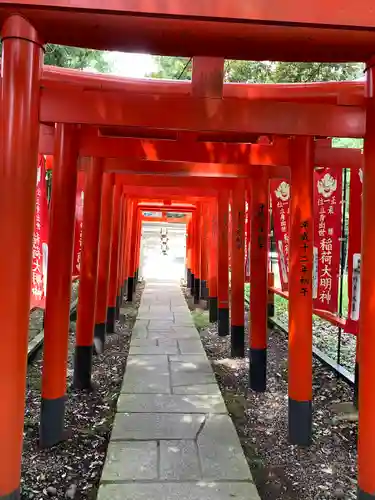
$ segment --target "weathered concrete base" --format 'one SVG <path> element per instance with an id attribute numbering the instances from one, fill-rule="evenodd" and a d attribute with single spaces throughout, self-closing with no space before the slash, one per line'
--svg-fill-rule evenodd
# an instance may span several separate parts
<path id="1" fill-rule="evenodd" d="M 244 347 L 245 329 L 244 325 L 231 325 L 231 357 L 244 357 Z"/>
<path id="2" fill-rule="evenodd" d="M 105 323 L 101 323 L 99 324 L 95 324 L 94 331 L 94 343 L 95 353 L 100 354 L 104 352 L 105 341 L 106 331 L 106 325 Z"/>
<path id="3" fill-rule="evenodd" d="M 228 414 L 209 361 L 202 346 L 199 334 L 192 324 L 186 303 L 177 284 L 170 285 L 146 284 L 139 310 L 139 316 L 134 327 L 126 370 L 120 396 L 98 497 L 99 500 L 260 500 L 233 423 Z"/>
<path id="4" fill-rule="evenodd" d="M 289 398 L 289 410 L 288 414 L 289 418 L 289 440 L 291 444 L 303 446 L 310 446 L 312 439 L 312 401 L 297 401 Z"/>
<path id="5" fill-rule="evenodd" d="M 65 436 L 64 428 L 65 406 L 66 396 L 54 399 L 48 399 L 42 398 L 41 405 L 40 427 L 39 432 L 39 443 L 42 448 L 49 448 L 63 441 Z"/>
<path id="6" fill-rule="evenodd" d="M 93 346 L 76 346 L 75 350 L 74 363 L 73 386 L 75 389 L 84 390 L 91 390 L 92 388 L 91 378 L 92 368 L 92 364 Z"/>
<path id="7" fill-rule="evenodd" d="M 249 378 L 249 387 L 253 390 L 257 392 L 266 392 L 266 384 L 267 362 L 267 349 L 257 349 L 251 348 L 250 351 Z"/>
<path id="8" fill-rule="evenodd" d="M 218 311 L 218 335 L 221 336 L 228 336 L 230 331 L 229 310 L 229 308 L 219 308 Z"/>
<path id="9" fill-rule="evenodd" d="M 116 311 L 116 307 L 108 307 L 107 310 L 106 333 L 115 333 L 115 323 Z"/>

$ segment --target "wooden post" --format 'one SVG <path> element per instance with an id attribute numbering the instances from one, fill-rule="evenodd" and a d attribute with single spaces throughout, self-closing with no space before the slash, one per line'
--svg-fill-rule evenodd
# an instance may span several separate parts
<path id="1" fill-rule="evenodd" d="M 95 312 L 97 285 L 98 266 L 101 201 L 103 168 L 101 158 L 92 158 L 88 167 L 86 177 L 85 196 L 83 216 L 82 254 L 77 315 L 76 344 L 75 351 L 73 385 L 76 389 L 91 389 L 91 379 L 94 329 L 95 321 Z"/>
<path id="2" fill-rule="evenodd" d="M 232 192 L 232 242 L 231 265 L 231 353 L 233 357 L 244 357 L 244 337 L 245 333 L 244 320 L 244 283 L 245 279 L 244 270 L 244 241 L 245 219 L 245 192 L 243 180 L 238 180 L 236 185 Z"/>
<path id="3" fill-rule="evenodd" d="M 373 387 L 375 376 L 374 350 L 375 346 L 375 326 L 374 321 L 375 305 L 374 301 L 375 279 L 373 268 L 373 252 L 375 245 L 374 209 L 375 185 L 375 174 L 374 170 L 375 154 L 375 129 L 374 58 L 367 64 L 367 98 L 366 131 L 364 149 L 363 189 L 362 210 L 362 247 L 360 318 L 358 359 L 360 372 L 359 381 L 359 423 L 358 446 L 358 500 L 375 500 L 375 426 L 374 422 L 375 408 L 375 401 Z"/>
<path id="4" fill-rule="evenodd" d="M 98 278 L 96 302 L 96 310 L 94 334 L 94 345 L 97 353 L 102 353 L 104 349 L 106 330 L 109 282 L 111 242 L 112 236 L 114 178 L 113 174 L 105 173 L 103 176 L 103 182 L 101 204 L 101 217 L 100 230 L 99 253 Z"/>
<path id="5" fill-rule="evenodd" d="M 208 231 L 209 239 L 209 288 L 209 316 L 210 322 L 218 322 L 218 217 L 217 219 L 218 205 L 216 197 L 210 204 L 209 221 L 209 227 Z"/>
<path id="6" fill-rule="evenodd" d="M 42 382 L 42 395 L 40 425 L 40 443 L 42 447 L 51 447 L 64 439 L 64 422 L 65 410 L 69 328 L 74 236 L 78 148 L 78 140 L 76 126 L 58 124 L 55 131 L 55 142 L 49 237 L 48 268 L 47 273 L 48 277 L 44 323 L 44 340 Z"/>
<path id="7" fill-rule="evenodd" d="M 0 498 L 4 499 L 19 498 L 19 494 L 24 415 L 31 278 L 32 246 L 34 223 L 35 201 L 38 150 L 40 83 L 41 46 L 36 30 L 22 17 L 14 15 L 6 20 L 1 31 L 2 42 L 1 133 L 2 145 L 1 149 L 0 218 L 1 239 L 0 276 L 0 316 L 3 333 L 1 346 L 2 358 L 0 365 L 0 391 L 1 395 L 0 416 Z"/>
<path id="8" fill-rule="evenodd" d="M 228 247 L 228 220 L 229 200 L 228 191 L 220 191 L 218 195 L 218 332 L 219 336 L 225 336 L 229 335 L 229 270 Z"/>
<path id="9" fill-rule="evenodd" d="M 312 430 L 312 270 L 313 248 L 313 178 L 314 156 L 314 139 L 310 137 L 298 136 L 290 140 L 291 176 L 290 233 L 289 300 L 289 364 L 288 368 L 289 382 L 289 439 L 292 444 L 307 445 L 311 444 Z"/>
<path id="10" fill-rule="evenodd" d="M 249 379 L 249 385 L 251 389 L 258 392 L 262 392 L 266 390 L 267 344 L 267 330 L 268 274 L 268 249 L 269 215 L 268 205 L 269 193 L 269 182 L 268 177 L 265 173 L 259 175 L 253 179 L 252 188 L 251 226 L 250 279 L 250 352 Z"/>
<path id="11" fill-rule="evenodd" d="M 116 309 L 117 290 L 118 268 L 119 236 L 122 189 L 123 191 L 122 184 L 116 182 L 114 189 L 114 203 L 113 212 L 112 235 L 112 239 L 110 259 L 110 275 L 109 290 L 107 316 L 107 333 L 115 333 Z"/>

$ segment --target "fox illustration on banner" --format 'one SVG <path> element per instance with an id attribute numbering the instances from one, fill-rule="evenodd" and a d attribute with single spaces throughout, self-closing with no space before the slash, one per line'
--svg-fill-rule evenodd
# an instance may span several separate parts
<path id="1" fill-rule="evenodd" d="M 48 246 L 48 228 L 49 222 L 48 205 L 46 187 L 46 181 L 45 158 L 40 155 L 39 157 L 37 171 L 36 194 L 34 224 L 34 228 L 32 252 L 32 271 L 30 308 L 45 308 L 46 290 L 47 280 Z"/>

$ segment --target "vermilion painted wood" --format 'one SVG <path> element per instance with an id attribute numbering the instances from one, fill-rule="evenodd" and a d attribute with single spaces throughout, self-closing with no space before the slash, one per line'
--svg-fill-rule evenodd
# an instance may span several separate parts
<path id="1" fill-rule="evenodd" d="M 375 98 L 374 85 L 375 81 L 374 60 L 372 60 L 367 69 L 368 109 L 366 128 L 367 132 L 364 148 L 365 162 L 363 173 L 362 218 L 361 298 L 358 355 L 359 377 L 359 424 L 358 447 L 358 482 L 360 493 L 359 498 L 373 497 L 375 490 L 375 477 L 374 473 L 375 461 L 373 451 L 375 447 L 374 417 L 375 407 L 375 399 L 371 381 L 375 375 L 374 351 L 375 343 L 375 325 L 373 320 L 375 309 L 374 293 L 375 283 L 373 271 L 372 250 L 375 243 L 374 208 L 375 184 L 375 172 L 373 167 L 375 159 Z"/>
<path id="2" fill-rule="evenodd" d="M 115 138 L 98 136 L 98 130 L 91 127 L 80 132 L 80 155 L 84 157 L 96 156 L 107 158 L 109 150 L 111 157 L 106 159 L 106 169 L 119 171 L 128 170 L 158 170 L 162 172 L 177 170 L 182 174 L 201 175 L 204 171 L 209 174 L 232 175 L 239 175 L 243 172 L 248 172 L 242 166 L 278 166 L 283 167 L 290 165 L 288 139 L 279 139 L 273 144 L 263 144 L 208 142 L 189 141 L 188 147 L 181 147 L 187 144 L 178 140 L 159 140 L 132 138 Z M 361 150 L 357 149 L 337 148 L 328 147 L 318 141 L 315 150 L 315 165 L 330 168 L 355 168 L 363 165 L 363 156 Z M 40 154 L 53 154 L 53 128 L 42 124 L 40 129 L 39 150 Z M 142 160 L 153 161 L 154 165 L 145 165 Z M 220 167 L 207 166 L 208 163 L 219 164 Z M 162 161 L 175 162 L 181 162 L 162 165 Z M 126 162 L 133 161 L 131 166 Z"/>
<path id="3" fill-rule="evenodd" d="M 256 0 L 251 2 L 224 0 L 217 2 L 213 0 L 186 2 L 182 0 L 132 0 L 125 3 L 120 0 L 112 0 L 105 2 L 82 0 L 35 1 L 25 0 L 12 3 L 7 0 L 0 0 L 0 22 L 4 20 L 9 13 L 18 12 L 31 20 L 46 42 L 103 49 L 146 52 L 168 55 L 207 55 L 230 58 L 268 60 L 340 61 L 366 60 L 371 57 L 375 39 L 372 0 L 360 0 L 354 5 L 351 0 L 336 0 L 328 2 L 310 0 L 302 9 L 299 0 L 291 0 L 285 5 L 277 1 Z"/>
<path id="4" fill-rule="evenodd" d="M 318 309 L 313 308 L 313 314 L 340 328 L 345 328 L 346 322 L 346 318 L 341 318 L 329 312 Z M 288 291 L 283 291 L 275 287 L 269 287 L 269 290 L 276 294 L 288 300 L 289 296 Z"/>
<path id="5" fill-rule="evenodd" d="M 0 464 L 0 498 L 17 498 L 19 494 L 24 417 L 29 315 L 33 230 L 34 226 L 35 194 L 37 168 L 39 88 L 40 68 L 42 53 L 37 34 L 31 25 L 25 20 L 16 15 L 8 19 L 1 32 L 3 38 L 2 53 L 2 72 L 4 76 L 1 97 L 1 179 L 0 188 L 1 192 L 0 227 L 1 232 L 0 265 L 0 316 L 4 334 L 2 338 L 2 359 L 0 369 L 0 391 L 1 395 L 0 416 L 0 441 L 1 445 Z"/>
<path id="6" fill-rule="evenodd" d="M 45 123 L 58 122 L 115 126 L 148 127 L 194 131 L 212 131 L 288 135 L 307 135 L 337 137 L 363 137 L 365 132 L 365 110 L 359 106 L 338 106 L 330 104 L 320 104 L 285 102 L 276 102 L 227 98 L 223 99 L 162 95 L 126 94 L 110 91 L 104 93 L 96 90 L 85 92 L 73 89 L 62 92 L 58 89 L 46 89 L 41 90 L 40 121 Z"/>
<path id="7" fill-rule="evenodd" d="M 361 105 L 365 104 L 365 83 L 361 81 L 345 81 L 341 82 L 319 82 L 270 84 L 226 83 L 222 85 L 223 97 L 228 97 L 257 100 L 273 100 L 288 102 L 311 102 L 333 104 Z M 131 78 L 105 74 L 95 74 L 73 69 L 50 66 L 42 66 L 41 88 L 57 88 L 63 90 L 73 86 L 77 89 L 86 90 L 99 90 L 154 94 L 183 95 L 193 95 L 193 82 L 186 80 L 170 80 L 146 78 Z M 211 92 L 211 95 L 206 93 L 202 96 L 219 97 Z"/>

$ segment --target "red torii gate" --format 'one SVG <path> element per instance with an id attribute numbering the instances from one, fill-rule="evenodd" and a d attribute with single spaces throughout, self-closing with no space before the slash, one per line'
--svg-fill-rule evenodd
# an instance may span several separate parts
<path id="1" fill-rule="evenodd" d="M 365 137 L 363 205 L 363 250 L 360 343 L 360 367 L 359 499 L 375 498 L 373 399 L 371 385 L 366 382 L 374 378 L 373 347 L 373 292 L 375 280 L 371 271 L 372 247 L 375 242 L 375 230 L 372 223 L 372 203 L 375 193 L 375 178 L 371 166 L 375 158 L 372 48 L 375 40 L 369 0 L 361 0 L 355 7 L 337 10 L 337 6 L 321 6 L 318 1 L 302 16 L 299 4 L 294 0 L 284 9 L 277 5 L 264 9 L 261 0 L 250 6 L 238 0 L 232 3 L 212 4 L 155 1 L 151 10 L 142 0 L 135 0 L 126 10 L 118 0 L 110 0 L 105 7 L 78 0 L 73 5 L 66 0 L 33 2 L 26 0 L 11 4 L 0 0 L 0 21 L 5 21 L 2 29 L 3 49 L 2 111 L 1 115 L 3 172 L 1 187 L 1 228 L 3 236 L 0 275 L 1 282 L 0 313 L 7 336 L 4 340 L 5 353 L 0 380 L 3 402 L 0 418 L 0 439 L 8 453 L 1 459 L 0 498 L 17 498 L 19 486 L 28 309 L 34 192 L 39 123 L 66 123 L 57 126 L 54 175 L 62 181 L 55 183 L 51 216 L 56 228 L 50 242 L 50 268 L 60 270 L 50 282 L 63 299 L 62 312 L 46 312 L 46 322 L 61 318 L 61 361 L 58 368 L 60 380 L 66 363 L 67 300 L 69 296 L 68 259 L 63 253 L 57 231 L 65 235 L 73 227 L 74 203 L 63 213 L 62 207 L 72 195 L 77 168 L 78 149 L 76 124 L 110 127 L 146 127 L 210 133 L 226 138 L 234 134 L 274 134 L 294 136 L 289 142 L 292 192 L 291 212 L 290 321 L 290 439 L 296 443 L 309 443 L 311 432 L 311 283 L 312 251 L 311 244 L 303 255 L 310 283 L 308 296 L 302 298 L 297 287 L 300 278 L 299 259 L 301 231 L 312 242 L 312 172 L 314 165 L 314 136 Z M 222 60 L 215 61 L 206 86 L 203 78 L 195 78 L 192 95 L 121 95 L 117 92 L 85 92 L 81 89 L 40 88 L 41 40 L 103 48 L 143 47 L 157 53 L 264 59 L 339 60 L 365 60 L 368 65 L 365 102 L 344 105 L 315 102 L 277 102 L 223 98 L 216 77 L 222 75 Z M 99 227 L 103 164 L 97 157 L 91 161 L 87 171 L 87 197 L 90 201 L 85 206 L 85 218 L 96 222 L 85 226 L 86 247 L 93 250 L 83 266 L 81 279 L 76 361 L 83 370 L 75 384 L 89 383 L 92 317 L 87 313 L 95 300 L 95 285 L 88 278 L 92 270 L 96 276 Z M 135 200 L 122 201 L 124 188 L 116 181 L 113 223 L 117 222 L 117 245 L 112 243 L 111 260 L 116 268 L 126 265 L 132 270 L 135 256 L 129 249 L 137 237 L 137 226 L 133 223 L 130 242 L 125 242 L 123 235 L 135 209 Z M 259 306 L 259 319 L 253 320 L 251 343 L 251 385 L 261 391 L 265 373 L 266 332 L 262 310 Z M 265 232 L 268 222 L 261 209 L 265 205 L 268 175 L 260 169 L 253 175 L 252 232 Z M 45 411 L 61 419 L 65 389 L 52 384 L 45 402 Z M 237 229 L 243 227 L 241 216 L 245 181 L 238 178 L 232 186 L 233 205 L 238 212 Z M 263 290 L 266 275 L 252 267 L 252 284 Z M 263 265 L 266 245 L 253 249 L 253 261 Z M 54 381 L 48 358 L 54 354 L 46 349 L 45 380 Z M 69 238 L 66 243 L 66 256 L 72 254 Z M 223 195 L 222 208 L 228 203 L 220 189 L 219 202 Z M 241 244 L 238 249 L 238 260 L 243 257 Z M 238 354 L 241 346 L 236 344 L 234 354 Z M 7 383 L 10 373 L 14 386 Z M 257 297 L 252 296 L 252 309 Z M 94 22 L 100 29 L 92 29 Z"/>

